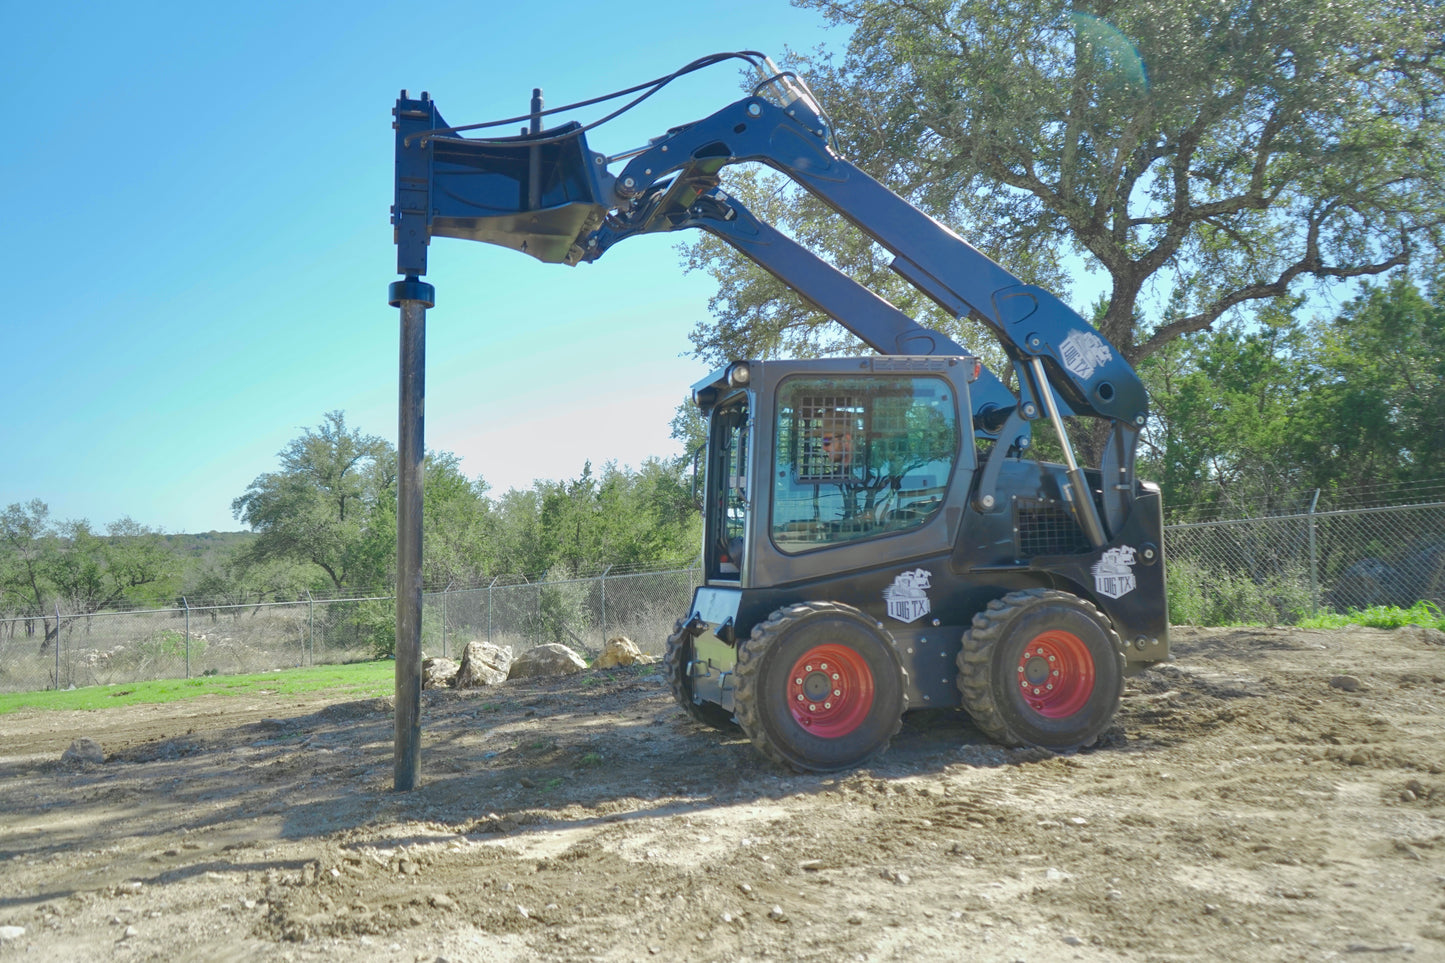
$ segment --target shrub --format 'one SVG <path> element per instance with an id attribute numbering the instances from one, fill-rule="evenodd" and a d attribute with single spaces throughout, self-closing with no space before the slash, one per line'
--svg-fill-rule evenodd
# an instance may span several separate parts
<path id="1" fill-rule="evenodd" d="M 1182 560 L 1168 563 L 1167 589 L 1171 623 L 1207 626 L 1246 624 L 1294 624 L 1312 609 L 1308 577 L 1297 571 L 1286 571 L 1255 578 L 1243 573 L 1206 568 L 1192 561 Z"/>

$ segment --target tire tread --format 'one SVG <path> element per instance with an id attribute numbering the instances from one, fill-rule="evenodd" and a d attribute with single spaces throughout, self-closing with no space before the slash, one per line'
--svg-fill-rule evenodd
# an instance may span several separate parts
<path id="1" fill-rule="evenodd" d="M 1064 602 L 1077 607 L 1104 628 L 1117 661 L 1115 668 L 1121 678 L 1124 670 L 1124 657 L 1119 637 L 1105 616 L 1091 603 L 1077 595 L 1053 589 L 1035 588 L 1010 593 L 1002 598 L 990 601 L 985 610 L 974 616 L 971 629 L 965 632 L 961 649 L 957 658 L 958 682 L 964 707 L 977 727 L 992 740 L 1008 746 L 1033 745 L 1011 725 L 995 697 L 992 683 L 994 648 L 1004 637 L 1011 623 L 1032 607 L 1051 602 Z M 1081 740 L 1074 748 L 1083 748 L 1096 743 L 1097 733 Z M 1117 700 L 1110 713 L 1111 720 L 1118 707 Z"/>
<path id="2" fill-rule="evenodd" d="M 737 721 L 759 752 L 771 761 L 783 767 L 797 771 L 812 771 L 787 757 L 769 736 L 759 708 L 762 684 L 760 674 L 767 650 L 790 626 L 804 619 L 824 615 L 840 615 L 862 622 L 871 630 L 877 631 L 878 622 L 854 607 L 834 602 L 815 601 L 794 604 L 772 612 L 767 619 L 754 626 L 748 640 L 739 645 L 735 674 L 735 710 Z M 901 728 L 903 715 L 901 711 L 891 729 L 876 748 L 853 765 L 881 754 Z M 908 708 L 908 670 L 900 665 L 903 712 Z"/>

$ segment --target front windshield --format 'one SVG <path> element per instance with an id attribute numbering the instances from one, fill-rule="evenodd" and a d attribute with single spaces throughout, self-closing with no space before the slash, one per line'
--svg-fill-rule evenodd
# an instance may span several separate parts
<path id="1" fill-rule="evenodd" d="M 837 378 L 791 378 L 780 388 L 777 415 L 777 465 L 775 470 L 771 530 L 778 549 L 789 553 L 906 530 L 924 525 L 942 506 L 959 450 L 954 391 L 946 380 L 930 377 L 872 375 Z"/>

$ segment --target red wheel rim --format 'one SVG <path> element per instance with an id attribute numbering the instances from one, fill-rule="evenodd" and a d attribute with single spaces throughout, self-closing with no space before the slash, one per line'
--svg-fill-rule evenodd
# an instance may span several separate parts
<path id="1" fill-rule="evenodd" d="M 1023 649 L 1016 667 L 1017 683 L 1024 702 L 1038 714 L 1051 719 L 1066 718 L 1080 711 L 1087 703 L 1095 687 L 1095 665 L 1089 649 L 1080 638 L 1069 632 L 1054 630 L 1039 634 Z"/>
<path id="2" fill-rule="evenodd" d="M 795 720 L 813 735 L 823 738 L 838 738 L 854 732 L 865 720 L 872 708 L 875 694 L 874 677 L 866 661 L 853 649 L 838 643 L 814 646 L 800 657 L 789 672 L 787 694 L 789 708 Z"/>

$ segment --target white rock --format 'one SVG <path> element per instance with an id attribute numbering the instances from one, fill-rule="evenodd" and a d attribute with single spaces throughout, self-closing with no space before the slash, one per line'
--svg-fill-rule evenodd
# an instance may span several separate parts
<path id="1" fill-rule="evenodd" d="M 25 928 L 20 926 L 7 925 L 5 926 L 0 926 L 0 941 L 7 941 L 17 939 L 25 935 Z"/>
<path id="2" fill-rule="evenodd" d="M 424 660 L 422 666 L 423 689 L 448 687 L 452 685 L 460 670 L 459 664 L 453 660 L 439 657 L 432 657 Z"/>
<path id="3" fill-rule="evenodd" d="M 619 636 L 608 640 L 602 653 L 594 666 L 600 669 L 651 663 L 652 659 L 642 653 L 638 646 L 628 638 Z"/>
<path id="4" fill-rule="evenodd" d="M 511 663 L 507 677 L 513 679 L 575 674 L 584 671 L 588 666 L 578 653 L 566 646 L 554 643 L 537 646 L 525 652 Z"/>
<path id="5" fill-rule="evenodd" d="M 477 640 L 467 644 L 459 669 L 453 684 L 458 688 L 471 688 L 501 684 L 506 681 L 513 659 L 511 648 L 498 646 L 486 641 Z"/>

